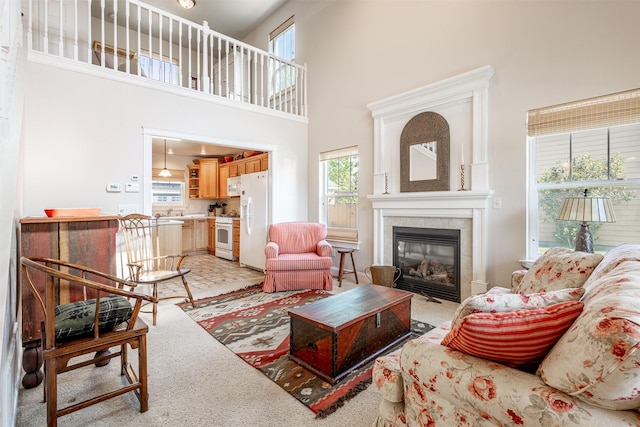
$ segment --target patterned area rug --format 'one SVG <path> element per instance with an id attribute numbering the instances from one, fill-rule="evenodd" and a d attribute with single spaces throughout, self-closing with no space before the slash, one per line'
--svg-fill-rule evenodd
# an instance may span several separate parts
<path id="1" fill-rule="evenodd" d="M 332 295 L 322 290 L 309 290 L 267 293 L 262 292 L 262 285 L 260 284 L 242 290 L 214 297 L 197 300 L 195 308 L 185 303 L 178 304 L 185 312 L 216 339 L 253 367 L 259 370 L 315 413 L 317 418 L 323 418 L 335 411 L 347 400 L 368 387 L 371 382 L 371 363 L 353 371 L 337 384 L 331 385 L 289 359 L 289 321 L 288 310 L 307 304 Z M 420 336 L 433 327 L 425 323 L 412 321 L 413 336 Z"/>

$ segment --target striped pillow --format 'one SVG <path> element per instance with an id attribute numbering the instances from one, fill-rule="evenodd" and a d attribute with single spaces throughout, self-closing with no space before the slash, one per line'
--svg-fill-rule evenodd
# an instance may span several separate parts
<path id="1" fill-rule="evenodd" d="M 511 312 L 489 313 L 473 313 L 466 316 L 446 335 L 441 344 L 471 355 L 499 362 L 507 366 L 529 371 L 536 368 L 548 352 L 580 314 L 583 308 L 583 303 L 579 301 L 568 301 L 541 308 L 516 310 Z"/>

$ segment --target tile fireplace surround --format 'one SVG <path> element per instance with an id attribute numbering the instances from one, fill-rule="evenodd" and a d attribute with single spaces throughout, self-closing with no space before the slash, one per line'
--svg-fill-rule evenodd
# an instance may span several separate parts
<path id="1" fill-rule="evenodd" d="M 374 119 L 374 194 L 366 196 L 372 203 L 374 214 L 374 265 L 391 265 L 393 256 L 393 226 L 399 226 L 461 230 L 460 259 L 461 301 L 473 294 L 485 292 L 488 286 L 486 281 L 487 255 L 487 217 L 490 200 L 493 193 L 488 184 L 487 135 L 488 85 L 494 71 L 488 66 L 367 105 Z M 413 116 L 428 111 L 433 111 L 443 116 L 450 125 L 450 190 L 429 192 L 400 192 L 400 135 L 404 126 Z M 465 163 L 465 191 L 460 191 L 460 165 Z M 464 161 L 465 155 L 469 155 L 470 163 Z"/>

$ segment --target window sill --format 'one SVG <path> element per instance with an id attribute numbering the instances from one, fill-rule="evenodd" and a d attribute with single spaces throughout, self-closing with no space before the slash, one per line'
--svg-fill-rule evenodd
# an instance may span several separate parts
<path id="1" fill-rule="evenodd" d="M 349 241 L 334 239 L 327 238 L 326 241 L 332 245 L 332 247 L 336 248 L 336 247 L 353 249 L 358 250 L 359 250 L 360 242 Z"/>

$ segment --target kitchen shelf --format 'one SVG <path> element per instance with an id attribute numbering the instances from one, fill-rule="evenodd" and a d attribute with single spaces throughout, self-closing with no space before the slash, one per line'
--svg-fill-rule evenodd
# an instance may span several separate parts
<path id="1" fill-rule="evenodd" d="M 200 198 L 199 182 L 200 174 L 200 165 L 187 165 L 189 177 L 188 187 L 189 195 L 189 199 L 195 199 Z"/>

